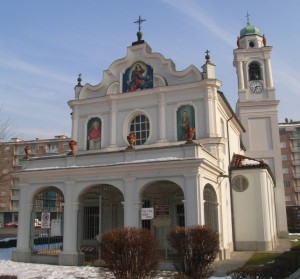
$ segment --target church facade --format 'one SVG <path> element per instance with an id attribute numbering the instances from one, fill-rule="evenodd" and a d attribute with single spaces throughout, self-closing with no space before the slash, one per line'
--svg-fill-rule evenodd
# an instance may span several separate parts
<path id="1" fill-rule="evenodd" d="M 138 40 L 128 47 L 126 56 L 113 62 L 104 73 L 102 81 L 98 85 L 81 84 L 81 76 L 75 88 L 74 99 L 67 102 L 72 111 L 72 139 L 69 153 L 55 157 L 33 158 L 29 156 L 22 161 L 22 170 L 15 175 L 20 189 L 20 204 L 17 248 L 13 255 L 13 260 L 27 262 L 43 262 L 67 265 L 76 265 L 89 260 L 97 259 L 100 255 L 97 243 L 104 231 L 118 227 L 143 227 L 151 230 L 160 244 L 162 258 L 168 260 L 173 254 L 167 239 L 169 231 L 176 226 L 207 225 L 220 232 L 220 259 L 229 258 L 232 250 L 272 250 L 278 237 L 285 237 L 287 233 L 282 177 L 277 117 L 277 102 L 272 81 L 270 58 L 271 47 L 267 47 L 259 31 L 248 22 L 238 38 L 238 48 L 234 50 L 234 64 L 237 70 L 239 88 L 236 114 L 220 90 L 221 82 L 215 76 L 215 65 L 211 63 L 208 51 L 201 71 L 192 65 L 183 71 L 177 72 L 173 61 L 158 53 L 154 53 L 148 44 L 141 39 L 142 33 L 138 31 Z"/>

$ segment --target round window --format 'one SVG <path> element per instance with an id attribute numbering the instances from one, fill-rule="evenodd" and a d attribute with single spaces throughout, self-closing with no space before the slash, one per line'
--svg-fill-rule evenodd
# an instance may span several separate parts
<path id="1" fill-rule="evenodd" d="M 149 136 L 150 129 L 150 125 L 149 120 L 145 115 L 137 115 L 132 121 L 130 125 L 130 131 L 131 133 L 135 133 L 136 138 L 135 145 L 140 145 L 144 144 L 147 140 Z"/>
<path id="2" fill-rule="evenodd" d="M 250 41 L 249 44 L 249 45 L 252 49 L 255 45 L 253 41 Z"/>
<path id="3" fill-rule="evenodd" d="M 232 181 L 232 188 L 237 192 L 241 192 L 245 191 L 248 187 L 249 183 L 247 178 L 245 176 L 239 175 L 237 176 L 235 176 Z"/>

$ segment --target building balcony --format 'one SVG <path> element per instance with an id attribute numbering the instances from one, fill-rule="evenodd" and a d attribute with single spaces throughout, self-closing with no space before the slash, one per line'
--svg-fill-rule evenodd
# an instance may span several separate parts
<path id="1" fill-rule="evenodd" d="M 295 204 L 295 205 L 300 206 L 300 201 L 296 201 Z"/>
<path id="2" fill-rule="evenodd" d="M 293 147 L 292 150 L 292 152 L 300 152 L 300 147 Z"/>
<path id="3" fill-rule="evenodd" d="M 295 173 L 294 176 L 294 178 L 299 179 L 300 179 L 300 173 Z"/>
<path id="4" fill-rule="evenodd" d="M 292 160 L 293 165 L 300 165 L 300 160 Z"/>
<path id="5" fill-rule="evenodd" d="M 295 192 L 300 192 L 300 187 L 295 187 Z"/>
<path id="6" fill-rule="evenodd" d="M 289 137 L 292 139 L 300 139 L 300 133 L 291 133 L 293 134 Z"/>

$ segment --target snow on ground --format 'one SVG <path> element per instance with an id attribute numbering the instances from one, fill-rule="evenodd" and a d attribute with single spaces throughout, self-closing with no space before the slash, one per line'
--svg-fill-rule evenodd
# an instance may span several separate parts
<path id="1" fill-rule="evenodd" d="M 14 275 L 18 276 L 18 279 L 81 279 L 85 278 L 90 279 L 102 278 L 105 279 L 111 279 L 115 278 L 107 269 L 101 269 L 100 273 L 98 268 L 85 266 L 59 266 L 42 264 L 20 263 L 11 261 L 12 253 L 17 248 L 2 248 L 0 251 L 0 275 Z M 172 273 L 168 272 L 160 272 L 156 278 L 159 279 L 170 278 Z M 221 279 L 226 277 L 209 277 L 212 279 Z"/>

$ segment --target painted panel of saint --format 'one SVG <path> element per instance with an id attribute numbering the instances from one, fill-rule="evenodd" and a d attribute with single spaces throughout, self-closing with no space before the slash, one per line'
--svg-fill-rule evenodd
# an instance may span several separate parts
<path id="1" fill-rule="evenodd" d="M 101 120 L 98 118 L 91 118 L 88 123 L 87 128 L 87 150 L 96 150 L 101 148 Z"/>
<path id="2" fill-rule="evenodd" d="M 149 88 L 153 88 L 153 70 L 151 66 L 144 63 L 145 62 L 138 61 L 131 65 L 125 72 L 123 76 L 123 93 L 130 92 L 147 89 Z"/>
<path id="3" fill-rule="evenodd" d="M 187 140 L 187 132 L 188 128 L 194 128 L 195 126 L 195 121 L 194 110 L 193 106 L 189 105 L 184 105 L 180 107 L 179 107 L 177 111 L 177 139 L 178 141 L 182 141 Z"/>

